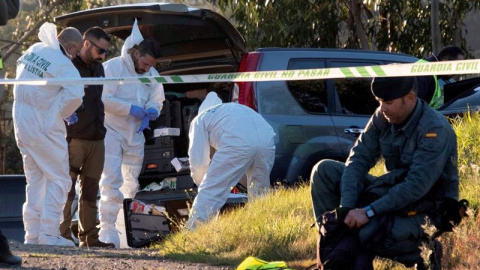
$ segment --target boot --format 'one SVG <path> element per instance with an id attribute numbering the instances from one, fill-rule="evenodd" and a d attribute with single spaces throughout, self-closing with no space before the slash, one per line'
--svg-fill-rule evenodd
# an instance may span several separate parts
<path id="1" fill-rule="evenodd" d="M 16 265 L 21 265 L 22 261 L 21 257 L 13 255 L 10 250 L 10 248 L 7 240 L 0 230 L 0 265 L 5 265 L 9 266 Z"/>
<path id="2" fill-rule="evenodd" d="M 94 247 L 103 248 L 115 248 L 115 245 L 112 243 L 106 243 L 99 241 L 101 240 L 96 239 L 89 242 L 80 242 L 79 247 L 82 248 L 90 248 Z"/>
<path id="3" fill-rule="evenodd" d="M 17 256 L 14 255 L 9 252 L 8 253 L 2 254 L 0 254 L 0 266 L 17 266 L 21 265 L 22 261 L 21 257 Z"/>
<path id="4" fill-rule="evenodd" d="M 85 239 L 87 241 L 81 241 L 79 245 L 80 248 L 85 248 L 83 247 L 89 248 L 93 247 L 104 248 L 115 248 L 115 245 L 112 243 L 107 243 L 103 242 L 98 239 L 98 233 L 90 236 L 86 236 Z"/>
<path id="5" fill-rule="evenodd" d="M 97 209 L 96 202 L 92 202 L 84 200 L 81 199 L 79 207 L 79 234 L 80 242 L 79 247 L 83 248 L 84 247 L 91 248 L 89 247 L 109 248 L 113 248 L 116 246 L 112 243 L 107 243 L 103 242 L 98 239 L 98 229 L 96 228 L 97 222 Z"/>

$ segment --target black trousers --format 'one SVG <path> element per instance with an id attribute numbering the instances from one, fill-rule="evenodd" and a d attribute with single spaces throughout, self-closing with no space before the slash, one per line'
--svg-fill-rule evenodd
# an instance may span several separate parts
<path id="1" fill-rule="evenodd" d="M 0 255 L 6 254 L 10 254 L 10 250 L 8 242 L 6 238 L 2 233 L 0 229 Z"/>

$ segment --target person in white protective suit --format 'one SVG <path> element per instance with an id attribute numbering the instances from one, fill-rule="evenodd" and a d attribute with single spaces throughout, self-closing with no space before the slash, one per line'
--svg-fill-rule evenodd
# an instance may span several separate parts
<path id="1" fill-rule="evenodd" d="M 59 225 L 63 217 L 63 208 L 72 183 L 69 176 L 68 147 L 66 139 L 66 128 L 63 119 L 69 117 L 82 103 L 82 98 L 84 93 L 82 84 L 49 85 L 41 86 L 19 84 L 14 86 L 13 120 L 16 141 L 22 155 L 25 174 L 27 182 L 26 191 L 26 201 L 23 207 L 23 217 L 26 244 L 42 244 L 51 245 L 74 246 L 73 242 L 60 237 Z M 83 43 L 82 34 L 76 28 L 66 28 L 57 36 L 56 26 L 50 23 L 46 23 L 41 26 L 38 36 L 41 42 L 32 45 L 17 62 L 16 79 L 23 79 L 66 78 L 80 79 L 79 73 L 68 57 L 77 54 Z"/>
<path id="2" fill-rule="evenodd" d="M 149 121 L 155 120 L 160 114 L 165 97 L 162 84 L 127 84 L 119 85 L 105 84 L 102 97 L 105 107 L 105 125 L 107 129 L 105 140 L 105 163 L 100 182 L 100 190 L 101 198 L 99 204 L 100 229 L 99 234 L 100 241 L 115 244 L 116 248 L 128 248 L 126 237 L 122 204 L 124 198 L 134 198 L 139 186 L 138 180 L 144 156 L 144 146 L 145 140 L 142 130 L 148 127 Z M 160 55 L 159 43 L 151 39 L 144 40 L 135 21 L 131 34 L 126 40 L 122 48 L 121 56 L 112 59 L 104 63 L 105 77 L 160 76 L 154 67 Z"/>
<path id="3" fill-rule="evenodd" d="M 275 158 L 274 132 L 271 126 L 257 113 L 249 107 L 236 103 L 223 103 L 215 92 L 210 92 L 200 106 L 198 115 L 194 118 L 190 126 L 189 137 L 190 141 L 188 153 L 192 178 L 198 187 L 198 194 L 193 203 L 190 216 L 185 225 L 187 229 L 193 230 L 200 224 L 207 221 L 219 211 L 225 203 L 231 190 L 246 173 L 249 200 L 261 195 L 270 190 L 270 174 Z M 215 153 L 210 161 L 210 147 L 214 147 Z"/>

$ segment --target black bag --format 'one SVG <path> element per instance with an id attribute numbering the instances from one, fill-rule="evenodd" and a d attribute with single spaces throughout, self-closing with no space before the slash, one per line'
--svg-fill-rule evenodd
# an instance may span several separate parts
<path id="1" fill-rule="evenodd" d="M 337 219 L 336 210 L 323 213 L 322 219 L 319 223 L 319 235 L 317 245 L 317 267 L 320 269 L 353 269 L 359 248 L 359 241 L 356 232 L 348 227 L 342 220 Z"/>

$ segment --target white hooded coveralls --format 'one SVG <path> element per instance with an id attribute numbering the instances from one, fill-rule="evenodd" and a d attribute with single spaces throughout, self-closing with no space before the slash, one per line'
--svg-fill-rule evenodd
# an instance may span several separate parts
<path id="1" fill-rule="evenodd" d="M 13 117 L 15 137 L 22 156 L 27 183 L 26 190 L 26 201 L 23 207 L 23 220 L 26 233 L 24 243 L 33 244 L 63 245 L 58 241 L 60 234 L 59 225 L 63 217 L 63 208 L 72 183 L 69 174 L 68 146 L 66 139 L 66 129 L 63 119 L 71 115 L 81 105 L 84 92 L 82 84 L 36 86 L 19 84 L 14 87 Z M 41 42 L 35 44 L 28 49 L 17 62 L 16 79 L 63 78 L 80 78 L 79 73 L 69 58 L 62 53 L 57 38 L 56 27 L 50 23 L 46 23 L 41 26 L 38 36 Z"/>
<path id="2" fill-rule="evenodd" d="M 105 107 L 105 124 L 107 131 L 105 139 L 105 160 L 104 169 L 100 181 L 100 188 L 101 198 L 99 204 L 100 229 L 99 236 L 100 241 L 115 244 L 115 247 L 128 248 L 126 237 L 122 204 L 124 198 L 133 198 L 139 188 L 138 179 L 143 161 L 145 139 L 142 132 L 137 133 L 140 126 L 141 120 L 129 115 L 131 105 L 137 105 L 145 109 L 153 108 L 160 112 L 165 98 L 162 84 L 127 84 L 121 85 L 105 84 L 102 97 Z M 104 63 L 105 77 L 137 77 L 133 61 L 127 50 L 140 43 L 143 38 L 135 21 L 131 34 L 126 40 L 122 48 L 121 56 L 112 59 Z M 153 67 L 141 76 L 160 76 Z"/>
<path id="3" fill-rule="evenodd" d="M 228 103 L 222 104 L 216 93 L 210 92 L 199 109 L 199 114 L 193 120 L 190 126 L 189 136 L 190 142 L 188 153 L 192 178 L 198 187 L 198 194 L 195 199 L 192 208 L 186 227 L 193 230 L 200 223 L 207 221 L 221 209 L 225 203 L 231 190 L 246 173 L 249 199 L 259 196 L 268 191 L 270 187 L 270 174 L 275 158 L 274 132 L 270 125 L 257 113 L 249 107 L 235 103 Z M 210 161 L 210 147 L 217 150 Z"/>

